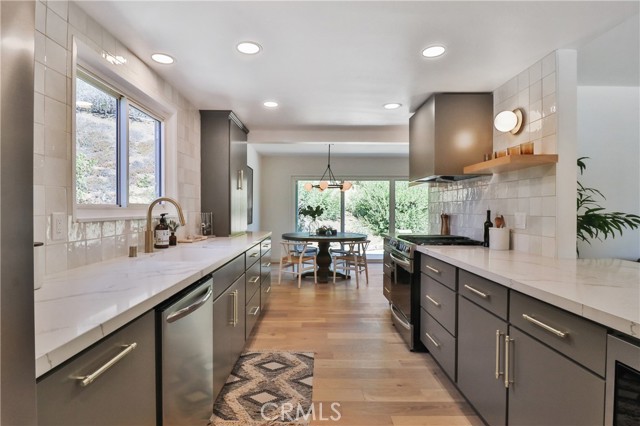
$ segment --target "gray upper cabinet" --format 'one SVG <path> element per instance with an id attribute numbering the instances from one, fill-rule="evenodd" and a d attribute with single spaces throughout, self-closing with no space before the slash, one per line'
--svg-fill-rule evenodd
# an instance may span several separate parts
<path id="1" fill-rule="evenodd" d="M 491 93 L 444 93 L 433 95 L 421 106 L 416 111 L 409 121 L 410 143 L 409 170 L 410 182 L 434 176 L 462 176 L 464 166 L 482 161 L 484 153 L 493 152 L 493 97 Z"/>
<path id="2" fill-rule="evenodd" d="M 220 236 L 227 236 L 247 232 L 247 135 L 249 131 L 232 111 L 215 111 L 201 110 L 201 211 L 206 212 L 213 212 L 213 234 Z"/>

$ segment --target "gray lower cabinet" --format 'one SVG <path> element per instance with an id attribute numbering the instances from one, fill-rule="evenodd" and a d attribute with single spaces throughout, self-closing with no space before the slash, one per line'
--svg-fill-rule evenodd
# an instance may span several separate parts
<path id="1" fill-rule="evenodd" d="M 506 425 L 507 405 L 507 392 L 504 382 L 504 358 L 499 355 L 503 352 L 504 338 L 508 330 L 507 322 L 466 299 L 462 296 L 458 296 L 458 359 L 457 384 L 459 388 L 473 406 L 489 425 Z"/>
<path id="2" fill-rule="evenodd" d="M 510 368 L 508 398 L 509 409 L 508 424 L 516 426 L 525 425 L 564 425 L 568 426 L 583 425 L 602 425 L 604 421 L 604 405 L 605 381 L 579 365 L 515 328 L 510 326 L 509 336 L 510 340 Z"/>
<path id="3" fill-rule="evenodd" d="M 245 338 L 245 276 L 244 274 L 227 289 L 221 293 L 213 303 L 213 362 L 212 367 L 214 379 L 213 384 L 213 394 L 215 399 L 226 381 L 244 346 Z"/>
<path id="4" fill-rule="evenodd" d="M 155 317 L 154 312 L 149 312 L 106 338 L 38 381 L 37 386 L 38 408 L 38 425 L 103 425 L 107 426 L 120 425 L 156 425 L 156 402 Z M 99 374 L 101 367 L 111 365 Z"/>

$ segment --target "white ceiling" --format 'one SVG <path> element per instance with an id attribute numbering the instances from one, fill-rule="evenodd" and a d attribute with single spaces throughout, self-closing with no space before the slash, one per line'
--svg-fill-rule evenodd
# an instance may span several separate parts
<path id="1" fill-rule="evenodd" d="M 194 1 L 87 1 L 79 3 L 87 13 L 107 28 L 133 52 L 179 90 L 199 109 L 232 109 L 252 132 L 303 131 L 307 129 L 357 129 L 361 126 L 406 126 L 411 113 L 434 92 L 461 92 L 492 91 L 555 49 L 578 47 L 638 12 L 638 2 L 565 2 L 520 2 L 350 1 Z M 264 50 L 255 56 L 242 55 L 235 50 L 236 43 L 247 40 L 257 41 Z M 434 43 L 447 45 L 448 52 L 438 60 L 421 57 L 422 49 Z M 291 139 L 277 148 L 278 140 L 263 140 L 264 152 L 302 148 Z M 176 64 L 164 66 L 153 63 L 149 56 L 155 52 L 169 53 L 177 59 Z M 392 143 L 386 148 L 358 143 L 345 148 L 397 152 L 400 146 Z M 391 111 L 381 108 L 386 101 L 403 103 L 400 109 Z M 264 100 L 276 100 L 281 104 L 276 110 L 261 106 Z M 312 144 L 308 150 L 321 150 Z"/>

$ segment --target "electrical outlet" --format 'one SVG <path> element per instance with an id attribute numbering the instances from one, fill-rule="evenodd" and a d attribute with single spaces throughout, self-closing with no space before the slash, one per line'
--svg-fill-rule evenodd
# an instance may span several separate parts
<path id="1" fill-rule="evenodd" d="M 66 220 L 66 215 L 63 213 L 52 213 L 51 232 L 51 239 L 56 241 L 60 240 L 64 240 L 65 236 Z"/>
<path id="2" fill-rule="evenodd" d="M 522 212 L 515 212 L 514 217 L 515 215 L 515 228 L 518 229 L 525 229 L 526 227 L 526 213 Z"/>

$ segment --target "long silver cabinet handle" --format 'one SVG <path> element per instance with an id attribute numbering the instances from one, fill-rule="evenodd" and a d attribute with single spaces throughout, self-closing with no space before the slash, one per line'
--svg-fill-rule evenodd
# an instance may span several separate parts
<path id="1" fill-rule="evenodd" d="M 260 278 L 260 276 L 255 276 L 251 278 L 247 281 L 250 283 L 254 283 L 258 282 L 258 281 Z"/>
<path id="2" fill-rule="evenodd" d="M 382 288 L 384 289 L 384 291 L 388 293 L 392 293 L 391 292 L 386 286 Z"/>
<path id="3" fill-rule="evenodd" d="M 440 346 L 440 345 L 429 333 L 425 333 L 426 337 L 433 343 L 436 348 L 439 348 Z"/>
<path id="4" fill-rule="evenodd" d="M 271 266 L 271 262 L 268 262 L 261 265 L 266 268 L 267 268 Z"/>
<path id="5" fill-rule="evenodd" d="M 239 170 L 238 171 L 238 177 L 237 188 L 238 190 L 242 190 L 243 189 L 244 171 L 245 170 L 241 169 Z"/>
<path id="6" fill-rule="evenodd" d="M 496 347 L 495 368 L 495 378 L 498 379 L 504 373 L 500 371 L 500 338 L 503 334 L 504 333 L 500 333 L 500 330 L 496 330 Z"/>
<path id="7" fill-rule="evenodd" d="M 426 299 L 428 300 L 437 307 L 440 307 L 441 305 L 441 304 L 428 295 L 425 295 Z"/>
<path id="8" fill-rule="evenodd" d="M 238 290 L 235 290 L 234 293 L 234 328 L 238 323 L 239 322 L 238 315 L 238 310 L 239 312 L 238 305 L 238 298 L 239 300 L 238 294 L 239 296 Z"/>
<path id="9" fill-rule="evenodd" d="M 172 313 L 167 316 L 166 320 L 168 323 L 172 323 L 178 320 L 187 316 L 201 307 L 210 299 L 213 293 L 211 285 L 209 287 L 205 295 L 196 301 L 192 304 L 186 307 Z"/>
<path id="10" fill-rule="evenodd" d="M 522 314 L 522 317 L 529 322 L 555 335 L 561 338 L 566 338 L 569 332 L 564 332 L 559 330 L 540 321 L 526 314 Z"/>
<path id="11" fill-rule="evenodd" d="M 252 309 L 249 313 L 249 314 L 253 316 L 257 316 L 260 310 L 260 308 L 261 307 L 257 306 L 253 308 Z"/>
<path id="12" fill-rule="evenodd" d="M 271 286 L 269 286 L 265 292 L 265 293 L 269 293 L 271 290 Z"/>
<path id="13" fill-rule="evenodd" d="M 253 258 L 254 258 L 258 256 L 260 254 L 256 252 L 254 253 L 253 253 L 248 257 Z"/>
<path id="14" fill-rule="evenodd" d="M 122 345 L 123 350 L 114 357 L 107 362 L 92 373 L 86 376 L 78 377 L 74 378 L 80 381 L 81 386 L 86 387 L 92 383 L 100 376 L 129 354 L 138 346 L 135 342 L 128 345 Z"/>
<path id="15" fill-rule="evenodd" d="M 440 274 L 441 272 L 441 271 L 427 264 L 424 266 L 431 271 L 437 274 Z"/>
<path id="16" fill-rule="evenodd" d="M 392 265 L 388 263 L 384 263 L 384 266 L 388 268 L 392 268 Z"/>
<path id="17" fill-rule="evenodd" d="M 508 334 L 505 337 L 505 361 L 504 382 L 505 388 L 509 388 L 513 381 L 510 377 L 510 352 L 509 348 L 511 342 L 514 342 L 514 339 L 510 338 Z"/>
<path id="18" fill-rule="evenodd" d="M 486 299 L 487 298 L 489 297 L 489 294 L 488 294 L 476 289 L 473 287 L 466 284 L 463 286 L 468 289 L 468 290 L 481 297 Z"/>

